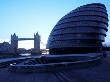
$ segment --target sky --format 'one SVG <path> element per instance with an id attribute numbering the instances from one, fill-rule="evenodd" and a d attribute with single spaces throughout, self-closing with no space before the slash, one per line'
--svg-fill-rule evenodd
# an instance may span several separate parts
<path id="1" fill-rule="evenodd" d="M 91 3 L 104 3 L 107 8 L 108 14 L 110 20 L 110 0 L 0 0 L 0 34 L 0 42 L 7 41 L 11 42 L 10 41 L 10 38 L 11 34 L 17 33 L 15 34 L 20 38 L 32 38 L 34 37 L 34 33 L 38 32 L 40 34 L 41 38 L 41 42 L 45 44 L 43 45 L 41 43 L 41 47 L 44 48 L 46 47 L 44 46 L 47 43 L 48 37 L 51 31 L 60 18 L 61 18 L 66 14 L 72 10 L 80 6 Z M 33 41 L 19 41 L 19 48 L 33 48 Z M 105 40 L 105 41 L 107 44 L 110 43 L 110 26 L 109 27 L 108 26 L 109 30 L 107 33 L 107 36 Z M 110 21 L 109 24 L 110 25 Z"/>

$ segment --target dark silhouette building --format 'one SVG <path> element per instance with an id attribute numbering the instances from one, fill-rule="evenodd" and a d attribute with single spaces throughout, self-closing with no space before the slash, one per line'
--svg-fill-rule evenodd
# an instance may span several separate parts
<path id="1" fill-rule="evenodd" d="M 107 30 L 108 32 L 107 26 L 108 28 L 108 16 L 105 5 L 98 3 L 94 3 L 85 5 L 79 7 L 74 10 L 73 10 L 60 19 L 51 32 L 49 37 L 48 40 L 47 48 L 49 49 L 51 55 L 52 54 L 66 54 L 81 53 L 98 52 L 100 51 L 102 46 L 102 42 L 104 42 L 106 35 Z"/>
<path id="2" fill-rule="evenodd" d="M 34 51 L 36 52 L 40 52 L 40 35 L 38 33 L 38 32 L 34 34 L 34 38 L 18 38 L 18 37 L 15 33 L 12 35 L 11 36 L 11 45 L 12 51 L 13 53 L 17 53 L 18 45 L 18 41 L 27 40 L 34 40 Z"/>

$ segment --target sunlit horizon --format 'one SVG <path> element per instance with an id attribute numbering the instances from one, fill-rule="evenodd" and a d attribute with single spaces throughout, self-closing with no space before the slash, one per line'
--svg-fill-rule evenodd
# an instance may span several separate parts
<path id="1" fill-rule="evenodd" d="M 30 41 L 29 40 L 25 41 L 18 41 L 18 48 L 22 48 L 29 49 L 34 48 L 34 41 Z M 46 49 L 46 43 L 42 43 L 41 41 L 40 46 L 41 49 Z"/>

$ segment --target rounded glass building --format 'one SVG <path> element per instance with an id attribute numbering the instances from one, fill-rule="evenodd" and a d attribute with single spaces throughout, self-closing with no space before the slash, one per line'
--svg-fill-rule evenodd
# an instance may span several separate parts
<path id="1" fill-rule="evenodd" d="M 48 40 L 47 47 L 49 50 L 50 54 L 68 54 L 81 53 L 98 52 L 100 51 L 102 46 L 102 42 L 104 42 L 106 35 L 107 30 L 108 32 L 107 26 L 108 28 L 108 16 L 106 8 L 104 4 L 98 3 L 94 3 L 85 5 L 79 7 L 74 10 L 73 10 L 66 15 L 60 19 L 51 32 L 49 37 Z"/>

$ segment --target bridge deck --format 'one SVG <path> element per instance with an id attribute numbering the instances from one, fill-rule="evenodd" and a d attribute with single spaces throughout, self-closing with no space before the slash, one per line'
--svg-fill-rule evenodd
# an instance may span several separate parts
<path id="1" fill-rule="evenodd" d="M 34 38 L 18 38 L 18 40 L 34 40 Z"/>

